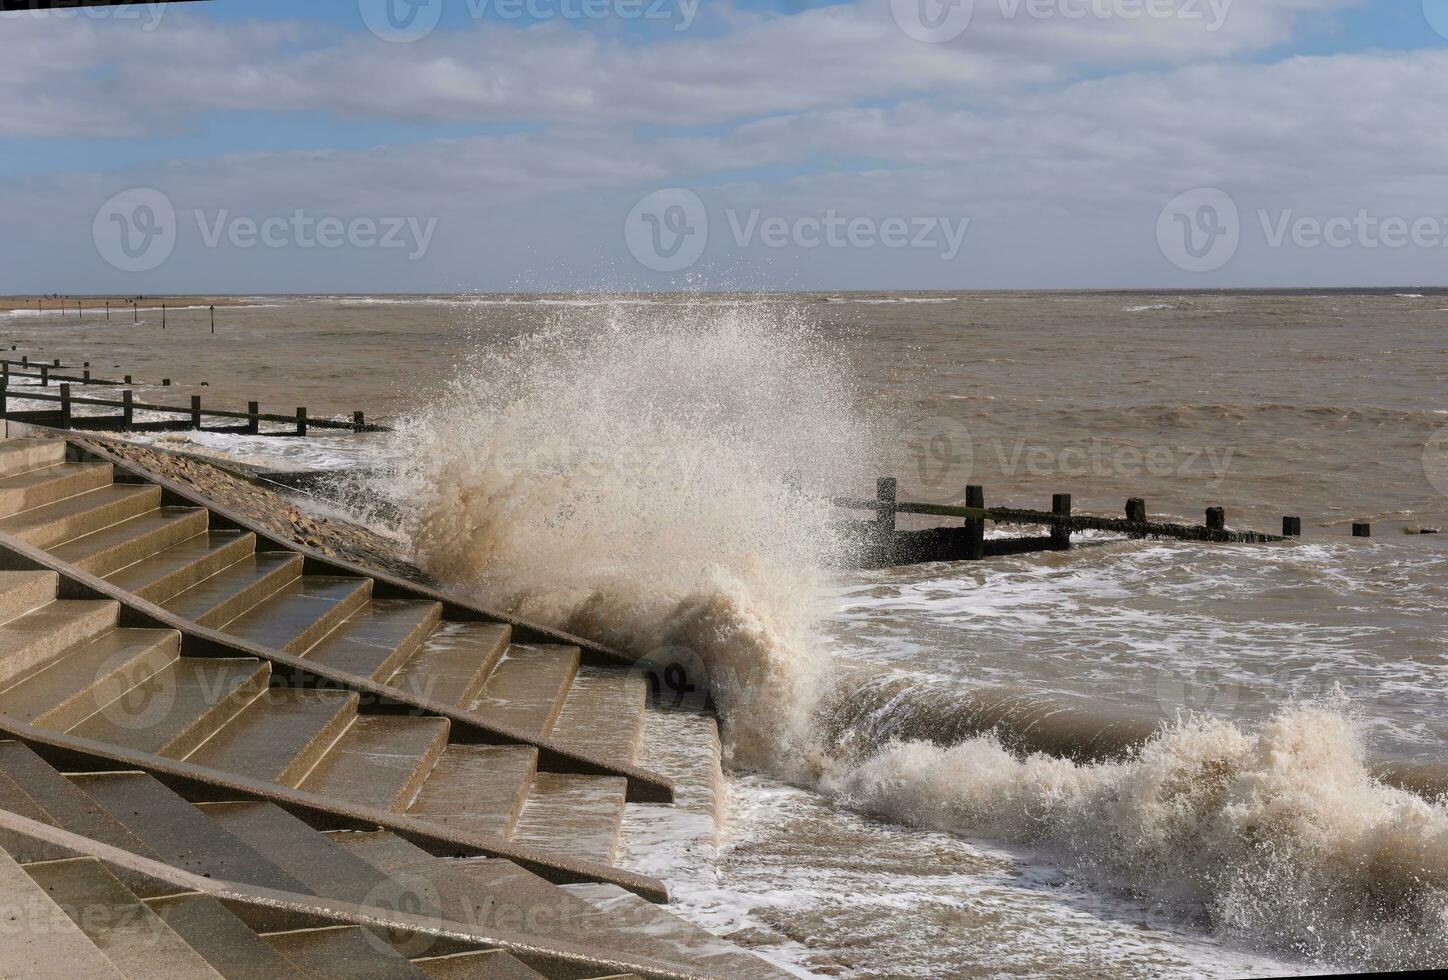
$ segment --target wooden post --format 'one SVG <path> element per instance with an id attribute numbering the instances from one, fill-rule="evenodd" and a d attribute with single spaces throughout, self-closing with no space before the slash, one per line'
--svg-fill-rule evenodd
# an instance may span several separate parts
<path id="1" fill-rule="evenodd" d="M 86 361 L 83 370 L 83 381 L 87 383 L 91 380 L 90 362 Z"/>
<path id="2" fill-rule="evenodd" d="M 1146 503 L 1143 498 L 1130 498 L 1126 503 L 1126 514 L 1127 520 L 1133 523 L 1144 524 L 1147 522 L 1147 512 Z"/>
<path id="3" fill-rule="evenodd" d="M 202 408 L 201 397 L 198 395 L 191 395 L 191 427 L 196 430 L 201 430 L 202 426 Z"/>
<path id="4" fill-rule="evenodd" d="M 897 522 L 898 482 L 894 477 L 882 477 L 877 480 L 877 515 L 873 531 L 880 558 L 880 567 L 892 567 L 895 559 L 895 538 Z"/>
<path id="5" fill-rule="evenodd" d="M 28 368 L 29 362 L 28 354 L 22 355 L 21 364 L 23 368 Z"/>
<path id="6" fill-rule="evenodd" d="M 1283 521 L 1283 531 L 1282 533 L 1284 537 L 1300 537 L 1302 534 L 1302 529 L 1301 518 L 1296 516 L 1284 516 Z"/>
<path id="7" fill-rule="evenodd" d="M 68 429 L 72 427 L 72 410 L 70 384 L 62 383 L 60 387 L 61 400 L 60 404 L 61 418 L 61 428 Z"/>
<path id="8" fill-rule="evenodd" d="M 167 323 L 167 307 L 164 303 L 161 305 L 162 319 L 161 329 L 165 331 Z"/>
<path id="9" fill-rule="evenodd" d="M 210 316 L 210 331 L 213 335 L 215 332 L 215 306 L 211 305 L 209 308 Z"/>
<path id="10" fill-rule="evenodd" d="M 41 387 L 49 387 L 49 365 L 40 365 Z"/>
<path id="11" fill-rule="evenodd" d="M 138 323 L 139 321 L 139 314 L 138 301 L 133 301 L 133 322 Z"/>
<path id="12" fill-rule="evenodd" d="M 251 400 L 248 404 L 248 420 L 246 430 L 248 434 L 259 434 L 259 402 Z"/>
<path id="13" fill-rule="evenodd" d="M 1226 528 L 1226 519 L 1224 507 L 1212 507 L 1207 510 L 1206 515 L 1206 527 L 1209 531 L 1218 532 L 1224 532 Z"/>
<path id="14" fill-rule="evenodd" d="M 124 376 L 124 383 L 129 385 L 133 383 L 131 375 L 128 374 Z"/>
<path id="15" fill-rule="evenodd" d="M 306 436 L 308 431 L 307 424 L 307 409 L 304 407 L 298 407 L 296 411 L 296 435 L 301 436 Z"/>
<path id="16" fill-rule="evenodd" d="M 355 432 L 362 432 L 365 428 L 364 412 L 356 410 L 353 414 L 353 427 Z"/>
<path id="17" fill-rule="evenodd" d="M 166 387 L 171 386 L 171 379 L 167 378 L 163 378 L 162 385 Z"/>
<path id="18" fill-rule="evenodd" d="M 1353 536 L 1359 538 L 1372 538 L 1372 524 L 1365 522 L 1354 522 L 1352 530 Z"/>
<path id="19" fill-rule="evenodd" d="M 111 306 L 110 301 L 106 301 L 105 308 L 105 317 L 107 322 L 110 322 L 111 316 L 110 317 L 111 310 Z"/>
<path id="20" fill-rule="evenodd" d="M 125 431 L 131 429 L 133 422 L 133 392 L 129 389 L 122 392 L 122 427 Z"/>
<path id="21" fill-rule="evenodd" d="M 985 558 L 985 520 L 972 518 L 965 521 L 966 535 L 966 550 L 965 559 L 970 560 L 981 560 Z M 977 485 L 967 485 L 965 505 L 972 508 L 985 508 L 984 487 Z"/>
<path id="22" fill-rule="evenodd" d="M 53 367 L 57 368 L 61 367 L 61 361 L 58 357 L 53 360 Z"/>
<path id="23" fill-rule="evenodd" d="M 1066 551 L 1071 549 L 1071 529 L 1069 524 L 1065 519 L 1052 523 L 1051 532 L 1052 547 L 1056 550 Z M 1053 515 L 1062 518 L 1069 519 L 1072 513 L 1072 496 L 1068 494 L 1053 494 L 1052 511 Z"/>

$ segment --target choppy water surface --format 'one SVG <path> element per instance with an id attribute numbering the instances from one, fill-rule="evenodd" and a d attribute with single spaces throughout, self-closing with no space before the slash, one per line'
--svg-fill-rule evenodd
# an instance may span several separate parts
<path id="1" fill-rule="evenodd" d="M 388 462 L 397 472 L 387 484 L 426 563 L 529 614 L 637 647 L 679 643 L 699 649 L 716 677 L 735 767 L 733 822 L 717 867 L 672 881 L 681 910 L 804 971 L 849 976 L 1279 975 L 1319 965 L 1448 964 L 1448 811 L 1372 784 L 1361 765 L 1364 752 L 1441 761 L 1448 602 L 1448 538 L 1403 532 L 1448 525 L 1448 293 L 1412 294 L 962 294 L 771 297 L 324 297 L 275 299 L 224 311 L 216 338 L 176 314 L 167 328 L 18 316 L 0 322 L 10 342 L 33 354 L 178 381 L 177 397 L 205 379 L 207 399 L 408 417 L 398 438 L 285 442 L 202 437 L 204 448 L 282 465 Z M 864 493 L 886 471 L 900 476 L 903 499 L 954 500 L 968 482 L 985 484 L 989 502 L 1042 506 L 1053 492 L 1073 492 L 1078 509 L 1117 514 L 1127 496 L 1146 496 L 1152 514 L 1198 521 L 1206 505 L 1226 505 L 1232 524 L 1275 530 L 1283 513 L 1304 517 L 1304 543 L 1261 547 L 1094 540 L 1070 553 L 852 574 L 832 571 L 825 530 L 832 513 L 794 490 Z M 812 743 L 810 704 L 852 664 L 916 679 L 923 688 L 1022 685 L 1188 720 L 1140 760 L 1102 767 L 1014 758 L 984 739 L 952 747 L 871 743 L 839 758 Z M 1352 520 L 1376 523 L 1371 542 L 1348 537 Z"/>

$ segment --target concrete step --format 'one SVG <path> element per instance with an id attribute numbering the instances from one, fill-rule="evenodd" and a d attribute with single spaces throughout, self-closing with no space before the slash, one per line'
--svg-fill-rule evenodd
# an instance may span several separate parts
<path id="1" fill-rule="evenodd" d="M 287 552 L 243 554 L 240 559 L 167 599 L 161 605 L 174 614 L 202 626 L 218 629 L 282 588 L 300 578 L 303 561 L 302 556 Z"/>
<path id="2" fill-rule="evenodd" d="M 508 647 L 512 628 L 505 624 L 471 623 L 442 623 L 387 681 L 388 685 L 449 705 L 460 706 L 470 703 L 477 695 Z"/>
<path id="3" fill-rule="evenodd" d="M 453 744 L 446 747 L 406 813 L 461 832 L 506 838 L 511 831 L 526 798 L 536 768 L 537 750 L 530 746 L 490 746 Z"/>
<path id="4" fill-rule="evenodd" d="M 372 579 L 322 576 L 303 576 L 284 585 L 281 589 L 222 627 L 224 631 L 265 647 L 299 655 L 303 653 L 369 602 Z"/>
<path id="5" fill-rule="evenodd" d="M 0 742 L 0 775 L 10 781 L 6 788 L 13 789 L 13 795 L 7 794 L 7 807 L 50 825 L 129 852 L 153 859 L 160 858 L 104 808 L 27 747 L 17 742 Z M 5 841 L 5 848 L 21 862 L 53 859 L 56 855 L 49 845 L 11 839 Z"/>
<path id="6" fill-rule="evenodd" d="M 386 810 L 403 811 L 413 801 L 447 744 L 450 723 L 444 718 L 397 716 L 358 716 L 300 784 L 301 789 L 321 795 Z"/>
<path id="7" fill-rule="evenodd" d="M 509 725 L 531 737 L 542 738 L 549 734 L 566 698 L 579 663 L 579 650 L 575 647 L 546 645 L 542 646 L 512 644 L 488 678 L 479 695 L 469 707 L 495 723 Z"/>
<path id="8" fill-rule="evenodd" d="M 569 689 L 562 709 L 549 735 L 556 742 L 580 752 L 586 751 L 612 765 L 627 766 L 634 762 L 642 729 L 648 691 L 645 676 L 625 670 L 580 666 Z"/>
<path id="9" fill-rule="evenodd" d="M 621 929 L 647 934 L 656 942 L 667 947 L 665 958 L 701 967 L 712 975 L 751 980 L 781 980 L 790 976 L 766 961 L 657 905 L 615 885 L 604 883 L 560 885 L 563 890 L 601 910 Z"/>
<path id="10" fill-rule="evenodd" d="M 562 854 L 610 865 L 615 861 L 628 784 L 625 778 L 537 772 L 511 836 L 512 841 L 556 854 Z"/>
<path id="11" fill-rule="evenodd" d="M 156 554 L 109 573 L 105 577 L 108 581 L 149 601 L 159 604 L 255 552 L 256 537 L 252 532 L 226 530 L 201 533 L 175 544 Z"/>
<path id="12" fill-rule="evenodd" d="M 296 969 L 218 900 L 206 895 L 188 894 L 148 900 L 148 904 L 170 929 L 181 937 L 227 980 L 273 980 L 294 975 Z"/>
<path id="13" fill-rule="evenodd" d="M 383 681 L 433 633 L 440 621 L 442 605 L 434 602 L 388 599 L 374 599 L 307 651 L 307 659 L 377 681 Z"/>
<path id="14" fill-rule="evenodd" d="M 103 576 L 117 569 L 149 557 L 181 541 L 205 532 L 210 515 L 205 508 L 163 507 L 156 510 L 72 540 L 51 549 L 52 556 L 98 576 Z"/>
<path id="15" fill-rule="evenodd" d="M 448 921 L 466 922 L 481 928 L 527 934 L 532 937 L 652 956 L 668 953 L 668 947 L 654 944 L 647 930 L 622 930 L 612 921 L 611 914 L 506 860 L 481 858 L 450 859 L 437 857 L 401 838 L 385 831 L 338 831 L 326 835 L 350 853 L 394 880 L 409 883 L 416 894 L 426 894 Z"/>
<path id="16" fill-rule="evenodd" d="M 160 506 L 161 492 L 159 487 L 147 485 L 114 484 L 15 514 L 0 520 L 0 531 L 38 548 L 48 549 L 72 539 L 156 509 Z"/>
<path id="17" fill-rule="evenodd" d="M 307 893 L 341 901 L 397 909 L 401 892 L 384 873 L 339 845 L 327 834 L 318 831 L 274 804 L 256 801 L 199 804 L 197 809 L 217 827 L 245 844 L 259 855 L 301 882 Z M 436 907 L 412 905 L 421 914 L 438 914 Z"/>
<path id="18" fill-rule="evenodd" d="M 503 950 L 484 950 L 447 956 L 419 958 L 412 960 L 412 964 L 432 980 L 546 980 L 545 975 L 533 970 Z"/>
<path id="19" fill-rule="evenodd" d="M 59 579 L 57 572 L 42 571 L 0 571 L 0 623 L 7 623 L 56 599 Z"/>
<path id="20" fill-rule="evenodd" d="M 193 658 L 183 657 L 70 729 L 70 734 L 138 751 L 175 758 L 184 758 L 268 686 L 270 664 L 261 660 Z"/>
<path id="21" fill-rule="evenodd" d="M 0 477 L 7 477 L 58 464 L 65 460 L 67 448 L 64 439 L 0 439 Z"/>
<path id="22" fill-rule="evenodd" d="M 107 463 L 60 463 L 12 476 L 0 477 L 0 517 L 6 517 L 78 494 L 108 486 L 113 482 L 113 467 Z"/>
<path id="23" fill-rule="evenodd" d="M 125 976 L 143 980 L 221 980 L 221 975 L 142 901 L 132 893 L 96 859 L 88 857 L 26 866 L 26 872 Z"/>
<path id="24" fill-rule="evenodd" d="M 90 642 L 74 647 L 0 692 L 0 712 L 28 723 L 61 731 L 69 729 L 174 662 L 180 654 L 180 634 L 172 630 L 116 629 Z"/>
<path id="25" fill-rule="evenodd" d="M 0 895 L 4 896 L 5 928 L 0 929 L 0 976 L 28 980 L 124 980 L 124 976 L 34 879 L 7 853 L 0 851 Z"/>
<path id="26" fill-rule="evenodd" d="M 0 685 L 21 679 L 70 648 L 86 643 L 114 629 L 118 621 L 119 603 L 109 600 L 57 600 L 0 626 Z"/>
<path id="27" fill-rule="evenodd" d="M 300 931 L 270 934 L 264 937 L 284 958 L 309 975 L 330 980 L 427 980 L 427 975 L 410 964 L 405 957 L 389 948 L 384 941 L 362 928 L 355 926 L 342 926 Z"/>
<path id="28" fill-rule="evenodd" d="M 359 696 L 353 692 L 325 691 L 282 688 L 263 691 L 199 747 L 184 757 L 187 762 L 286 786 L 296 786 L 320 760 L 355 717 Z"/>
<path id="29" fill-rule="evenodd" d="M 147 774 L 134 772 L 74 774 L 67 777 L 76 787 L 100 805 L 159 858 L 177 869 L 216 879 L 308 895 L 303 883 L 279 865 L 272 863 L 207 817 L 202 811 Z"/>

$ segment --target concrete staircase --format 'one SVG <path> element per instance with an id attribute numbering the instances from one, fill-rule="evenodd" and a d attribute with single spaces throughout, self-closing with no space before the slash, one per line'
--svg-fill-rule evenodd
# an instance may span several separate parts
<path id="1" fill-rule="evenodd" d="M 561 888 L 504 861 L 441 859 L 385 832 L 319 832 L 271 803 L 251 801 L 192 804 L 146 774 L 133 772 L 60 772 L 18 742 L 0 742 L 0 787 L 7 810 L 80 841 L 79 854 L 18 831 L 0 831 L 0 903 L 8 919 L 0 933 L 0 976 L 32 978 L 269 978 L 286 976 L 416 978 L 566 978 L 670 976 L 779 977 L 774 969 L 652 906 L 607 886 Z M 223 895 L 203 893 L 138 871 L 128 861 L 82 853 L 92 841 L 225 884 Z M 368 928 L 366 915 L 336 922 L 337 905 L 384 911 L 405 911 L 436 924 L 425 933 Z M 511 951 L 457 938 L 470 932 L 527 936 Z M 631 959 L 652 968 L 622 975 L 608 965 Z M 597 959 L 601 973 L 577 962 L 580 947 Z M 553 950 L 574 950 L 572 962 L 562 962 Z M 248 889 L 268 889 L 249 901 Z"/>
<path id="2" fill-rule="evenodd" d="M 452 740 L 447 717 L 361 712 L 356 692 L 299 688 L 280 678 L 264 658 L 187 656 L 178 631 L 122 628 L 117 601 L 57 599 L 57 575 L 45 571 L 0 572 L 0 712 L 32 725 L 506 840 L 551 853 L 607 864 L 615 862 L 628 787 L 622 776 L 546 771 L 534 741 L 547 740 L 623 767 L 633 763 L 645 711 L 645 681 L 622 669 L 582 666 L 578 647 L 516 643 L 507 623 L 444 620 L 442 602 L 374 597 L 372 578 L 306 574 L 304 556 L 288 550 L 259 550 L 256 533 L 213 526 L 207 507 L 164 505 L 161 486 L 116 482 L 112 464 L 68 461 L 63 439 L 0 440 L 0 546 L 10 537 L 199 626 L 476 715 L 517 735 L 515 744 L 462 744 Z"/>

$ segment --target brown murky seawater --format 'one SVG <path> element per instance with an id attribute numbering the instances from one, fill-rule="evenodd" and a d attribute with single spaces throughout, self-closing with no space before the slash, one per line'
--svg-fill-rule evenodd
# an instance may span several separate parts
<path id="1" fill-rule="evenodd" d="M 1352 849 L 1375 835 L 1448 819 L 1368 794 L 1346 777 L 1353 755 L 1328 724 L 1279 721 L 1283 704 L 1342 698 L 1372 752 L 1443 761 L 1443 668 L 1448 651 L 1448 536 L 1404 533 L 1448 525 L 1448 290 L 1312 293 L 1005 293 L 728 297 L 285 297 L 218 309 L 214 337 L 202 308 L 141 311 L 140 322 L 24 314 L 0 319 L 0 339 L 37 359 L 90 360 L 95 373 L 176 385 L 138 390 L 144 400 L 183 403 L 192 392 L 231 409 L 259 399 L 266 411 L 398 418 L 431 403 L 466 364 L 473 377 L 508 340 L 566 320 L 687 317 L 696 305 L 739 303 L 801 310 L 849 363 L 856 398 L 882 425 L 879 469 L 900 477 L 902 499 L 957 500 L 968 483 L 984 484 L 989 503 L 1044 507 L 1054 492 L 1073 493 L 1077 509 L 1118 515 L 1127 497 L 1145 496 L 1152 514 L 1199 522 L 1205 506 L 1226 506 L 1231 525 L 1276 531 L 1285 513 L 1303 517 L 1306 542 L 1287 548 L 1114 541 L 1061 554 L 838 576 L 823 634 L 843 657 L 948 686 L 1015 684 L 1172 716 L 1198 710 L 1268 734 L 1242 765 L 1270 811 L 1147 802 L 1151 770 L 1020 770 L 980 745 L 948 759 L 898 753 L 844 786 L 795 788 L 756 774 L 736 779 L 734 828 L 716 874 L 670 882 L 683 911 L 804 970 L 855 976 L 1267 976 L 1333 964 L 1448 961 L 1440 900 L 1423 891 L 1404 906 L 1329 908 L 1337 897 L 1380 894 L 1383 869 L 1408 859 Z M 286 442 L 284 462 L 335 465 L 368 457 L 342 439 Z M 1113 860 L 1187 814 L 1192 830 L 1163 840 L 1139 874 Z M 1177 747 L 1183 754 L 1226 752 L 1237 735 L 1205 732 Z M 1435 882 L 1448 864 L 1441 842 L 1410 854 Z M 970 809 L 979 800 L 1020 820 L 1004 829 Z M 264 455 L 266 446 L 213 440 L 209 448 Z M 1372 540 L 1351 539 L 1350 523 L 1373 521 Z M 1222 880 L 1212 862 L 1240 865 Z M 957 834 L 910 828 L 947 823 Z"/>

